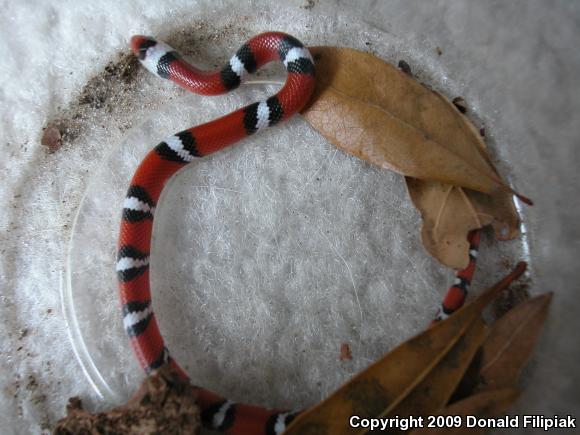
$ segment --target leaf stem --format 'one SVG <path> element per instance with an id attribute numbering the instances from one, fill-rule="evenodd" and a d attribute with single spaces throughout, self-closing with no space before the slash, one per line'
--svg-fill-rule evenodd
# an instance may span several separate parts
<path id="1" fill-rule="evenodd" d="M 530 206 L 532 206 L 534 205 L 533 201 L 529 198 L 514 191 L 513 190 L 514 195 L 520 200 L 524 203 Z"/>

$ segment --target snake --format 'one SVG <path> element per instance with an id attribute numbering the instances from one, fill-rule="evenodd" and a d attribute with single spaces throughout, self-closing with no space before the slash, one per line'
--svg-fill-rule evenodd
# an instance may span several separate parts
<path id="1" fill-rule="evenodd" d="M 122 308 L 123 324 L 140 365 L 148 374 L 166 364 L 170 365 L 186 380 L 188 376 L 171 356 L 163 340 L 153 311 L 149 278 L 149 262 L 154 216 L 158 201 L 165 184 L 175 173 L 191 162 L 225 148 L 267 127 L 274 126 L 290 118 L 304 107 L 310 98 L 315 86 L 315 64 L 310 52 L 296 37 L 280 32 L 266 32 L 251 38 L 238 49 L 223 68 L 213 71 L 200 70 L 189 63 L 169 45 L 152 37 L 136 35 L 131 38 L 130 48 L 145 68 L 158 77 L 169 80 L 189 91 L 208 96 L 223 94 L 234 90 L 250 75 L 269 62 L 281 61 L 287 72 L 286 82 L 276 94 L 262 101 L 255 102 L 212 121 L 185 130 L 168 137 L 148 152 L 135 171 L 124 199 L 116 262 L 116 269 Z M 282 433 L 298 413 L 277 409 L 270 409 L 229 400 L 211 391 L 195 386 L 203 426 L 234 435 L 250 434 L 275 435 Z"/>
<path id="2" fill-rule="evenodd" d="M 315 85 L 315 66 L 310 51 L 295 37 L 281 32 L 266 32 L 251 38 L 239 48 L 223 68 L 210 72 L 197 69 L 186 61 L 179 53 L 166 43 L 148 36 L 136 35 L 131 38 L 130 48 L 145 68 L 158 77 L 170 80 L 188 91 L 207 96 L 220 95 L 234 90 L 250 75 L 269 62 L 281 60 L 287 71 L 286 83 L 278 93 L 263 101 L 255 102 L 215 120 L 185 130 L 168 137 L 151 150 L 140 163 L 131 180 L 123 205 L 116 263 L 124 328 L 139 363 L 148 374 L 168 363 L 184 380 L 190 378 L 171 356 L 163 340 L 153 311 L 149 275 L 149 262 L 154 216 L 158 201 L 165 184 L 175 173 L 193 161 L 223 149 L 267 127 L 273 126 L 290 118 L 304 107 L 312 95 Z M 204 427 L 233 435 L 280 435 L 300 412 L 268 408 L 232 401 L 216 393 L 194 385 Z M 457 272 L 455 283 L 449 288 L 433 322 L 442 321 L 463 305 L 474 273 L 480 238 L 478 230 L 469 234 L 469 262 L 466 268 Z"/>
<path id="3" fill-rule="evenodd" d="M 436 314 L 432 324 L 444 320 L 463 306 L 465 301 L 475 272 L 478 253 L 481 239 L 481 235 L 479 230 L 473 230 L 468 233 L 467 239 L 469 244 L 468 253 L 468 263 L 466 267 L 456 272 L 454 283 L 448 289 L 444 298 Z"/>

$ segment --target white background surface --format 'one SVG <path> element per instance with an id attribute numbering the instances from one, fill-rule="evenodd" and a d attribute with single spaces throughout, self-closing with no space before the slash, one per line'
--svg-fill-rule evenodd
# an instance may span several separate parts
<path id="1" fill-rule="evenodd" d="M 262 93 L 258 88 L 216 101 L 196 98 L 142 73 L 134 85 L 113 96 L 111 110 L 83 108 L 82 135 L 51 155 L 39 144 L 42 127 L 72 109 L 83 85 L 125 49 L 130 35 L 141 32 L 170 38 L 185 34 L 199 45 L 177 47 L 204 66 L 220 65 L 247 36 L 269 29 L 291 32 L 308 44 L 338 44 L 371 50 L 393 62 L 405 58 L 420 78 L 450 96 L 463 95 L 486 130 L 491 148 L 514 185 L 537 202 L 523 216 L 528 231 L 533 293 L 556 292 L 548 324 L 526 377 L 526 389 L 514 413 L 565 414 L 579 410 L 577 260 L 579 244 L 578 149 L 580 107 L 579 6 L 572 2 L 358 2 L 354 8 L 339 2 L 288 2 L 281 6 L 259 2 L 172 2 L 134 2 L 121 7 L 115 2 L 22 2 L 5 4 L 0 19 L 0 135 L 2 158 L 0 268 L 0 417 L 2 433 L 37 433 L 63 415 L 67 397 L 79 394 L 92 410 L 108 407 L 85 378 L 70 345 L 59 297 L 68 238 L 83 194 L 102 173 L 98 162 L 115 160 L 115 152 L 131 144 L 126 130 L 148 124 L 154 130 L 140 132 L 151 146 L 170 133 L 221 114 Z M 334 150 L 297 118 L 288 123 L 179 175 L 158 214 L 154 289 L 167 285 L 156 302 L 163 330 L 175 355 L 188 367 L 195 381 L 239 400 L 290 407 L 314 404 L 359 369 L 426 325 L 452 276 L 421 251 L 417 227 L 419 218 L 407 202 L 401 177 L 377 170 Z M 97 258 L 87 275 L 94 277 L 96 311 L 83 327 L 88 341 L 103 352 L 99 364 L 122 400 L 141 377 L 122 339 L 111 275 L 115 241 L 114 226 L 126 181 L 114 180 L 102 185 L 112 193 L 93 208 L 105 219 L 86 243 L 87 258 Z M 502 271 L 490 246 L 476 280 L 482 285 Z M 341 342 L 350 342 L 355 359 L 341 364 L 336 358 Z M 121 154 L 119 167 L 135 165 L 138 151 Z M 521 252 L 517 241 L 501 250 Z M 167 255 L 177 248 L 178 260 Z"/>

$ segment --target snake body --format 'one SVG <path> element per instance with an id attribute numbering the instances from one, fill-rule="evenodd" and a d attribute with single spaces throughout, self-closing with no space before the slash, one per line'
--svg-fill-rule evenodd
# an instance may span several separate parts
<path id="1" fill-rule="evenodd" d="M 171 80 L 187 90 L 204 95 L 216 95 L 228 92 L 239 86 L 247 76 L 268 62 L 280 60 L 284 64 L 288 73 L 286 83 L 278 93 L 264 101 L 256 102 L 216 120 L 180 132 L 167 138 L 148 153 L 135 172 L 124 200 L 116 267 L 122 305 L 123 323 L 139 363 L 147 373 L 169 363 L 186 379 L 186 374 L 170 355 L 161 335 L 152 309 L 149 276 L 149 259 L 154 215 L 158 200 L 165 184 L 170 177 L 193 160 L 220 150 L 266 127 L 272 126 L 287 119 L 302 109 L 310 97 L 314 88 L 314 63 L 310 53 L 295 37 L 279 32 L 268 32 L 253 37 L 240 48 L 222 69 L 212 72 L 202 71 L 189 64 L 167 44 L 149 37 L 135 36 L 131 39 L 131 49 L 146 68 L 159 77 Z M 266 408 L 230 401 L 211 391 L 197 387 L 203 426 L 235 435 L 255 434 L 260 435 L 280 435 L 298 413 Z M 458 272 L 456 281 L 449 289 L 434 321 L 443 320 L 463 305 L 474 272 L 480 236 L 478 230 L 469 234 L 469 267 Z"/>
<path id="2" fill-rule="evenodd" d="M 457 271 L 455 281 L 449 288 L 439 309 L 435 317 L 434 322 L 440 321 L 445 319 L 463 306 L 471 284 L 476 267 L 477 259 L 481 236 L 479 230 L 473 230 L 468 234 L 469 250 L 469 260 L 468 264 L 464 269 Z"/>
<path id="3" fill-rule="evenodd" d="M 131 49 L 146 68 L 155 75 L 172 81 L 192 92 L 204 95 L 216 95 L 228 92 L 239 86 L 247 76 L 270 61 L 281 61 L 287 69 L 287 81 L 278 93 L 264 101 L 256 102 L 213 121 L 180 132 L 167 138 L 148 153 L 135 172 L 124 200 L 116 266 L 124 325 L 139 363 L 147 373 L 169 363 L 184 377 L 188 377 L 172 358 L 163 341 L 152 309 L 149 276 L 149 259 L 154 215 L 158 200 L 165 184 L 170 177 L 193 160 L 220 150 L 262 129 L 284 121 L 303 108 L 312 94 L 315 82 L 314 62 L 308 49 L 294 37 L 280 32 L 268 32 L 253 37 L 242 46 L 222 69 L 211 72 L 202 71 L 187 63 L 176 51 L 166 44 L 149 37 L 135 36 L 131 39 Z M 296 414 L 278 410 L 270 410 L 255 406 L 232 402 L 210 391 L 199 387 L 198 400 L 204 426 L 236 435 L 247 434 L 280 434 Z"/>

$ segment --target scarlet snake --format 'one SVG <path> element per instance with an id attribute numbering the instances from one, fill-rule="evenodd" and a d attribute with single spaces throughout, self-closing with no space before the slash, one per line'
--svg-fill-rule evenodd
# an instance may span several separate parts
<path id="1" fill-rule="evenodd" d="M 149 278 L 149 257 L 155 208 L 166 181 L 179 170 L 193 160 L 220 150 L 262 129 L 287 119 L 304 107 L 314 88 L 314 63 L 309 51 L 295 37 L 277 32 L 268 32 L 253 37 L 240 48 L 223 69 L 212 72 L 201 71 L 185 62 L 177 52 L 164 43 L 145 36 L 134 36 L 131 40 L 131 48 L 146 68 L 159 77 L 171 80 L 186 89 L 202 95 L 218 95 L 234 89 L 249 75 L 268 62 L 279 60 L 285 65 L 288 74 L 285 85 L 277 94 L 264 101 L 254 103 L 213 121 L 185 130 L 167 138 L 148 153 L 135 172 L 124 200 L 116 267 L 120 290 L 124 326 L 138 360 L 147 373 L 167 363 L 171 365 L 186 379 L 186 374 L 170 356 L 159 330 L 152 308 Z M 198 400 L 204 426 L 236 435 L 249 434 L 281 434 L 296 415 L 295 413 L 232 402 L 208 390 L 198 387 Z M 464 302 L 452 294 L 449 306 L 444 303 L 443 314 L 449 314 Z M 468 272 L 467 285 L 473 272 L 472 267 Z M 461 289 L 464 298 L 466 286 Z"/>
<path id="2" fill-rule="evenodd" d="M 288 71 L 285 85 L 277 94 L 264 101 L 254 103 L 220 118 L 175 134 L 159 144 L 144 158 L 133 177 L 125 199 L 120 231 L 116 270 L 119 282 L 123 316 L 123 323 L 140 364 L 148 372 L 169 362 L 187 379 L 187 376 L 170 356 L 165 346 L 152 310 L 149 277 L 149 256 L 155 208 L 165 182 L 176 172 L 195 158 L 202 157 L 222 149 L 262 129 L 288 119 L 306 104 L 314 88 L 314 63 L 309 51 L 295 37 L 277 32 L 268 32 L 253 37 L 240 48 L 223 69 L 212 72 L 201 71 L 185 62 L 177 52 L 164 43 L 148 37 L 134 36 L 131 40 L 131 48 L 148 70 L 160 77 L 168 79 L 193 92 L 205 95 L 218 95 L 236 88 L 246 77 L 268 62 L 281 60 Z M 204 426 L 237 435 L 246 434 L 280 434 L 293 417 L 292 413 L 232 402 L 201 387 L 197 393 Z"/>
<path id="3" fill-rule="evenodd" d="M 469 262 L 467 267 L 457 272 L 455 282 L 449 288 L 443 301 L 435 317 L 434 322 L 443 320 L 463 306 L 475 271 L 481 235 L 479 230 L 473 230 L 468 234 L 469 250 Z"/>

